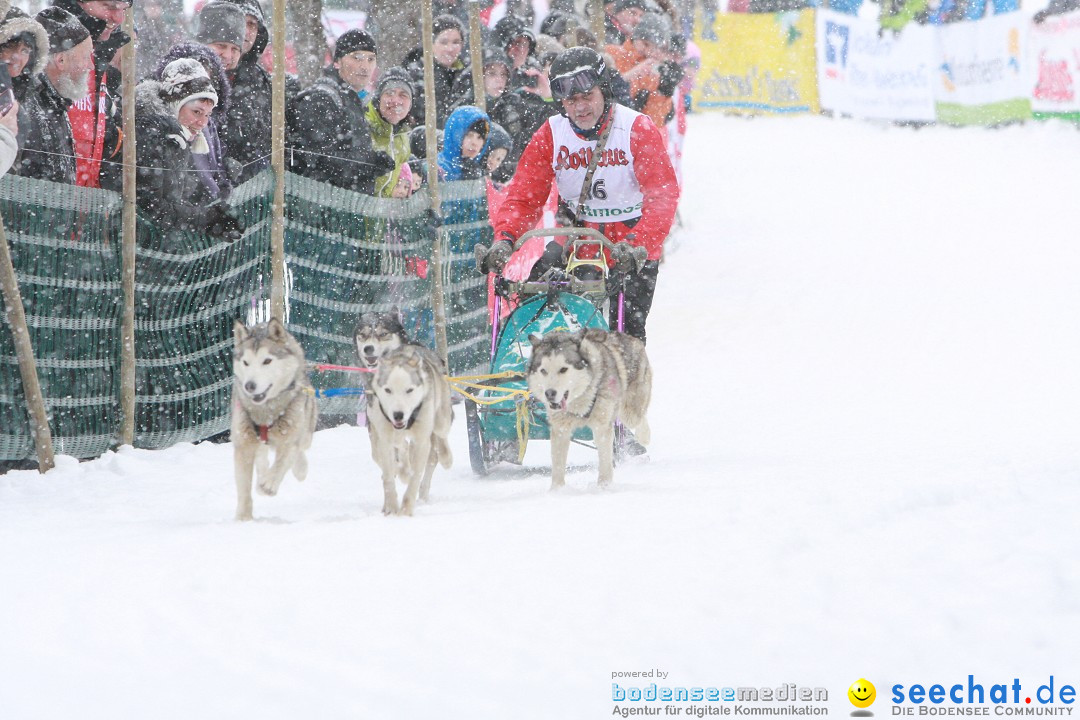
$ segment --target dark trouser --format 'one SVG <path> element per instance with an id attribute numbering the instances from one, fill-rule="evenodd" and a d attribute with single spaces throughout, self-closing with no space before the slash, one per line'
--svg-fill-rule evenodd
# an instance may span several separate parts
<path id="1" fill-rule="evenodd" d="M 650 311 L 658 275 L 659 261 L 646 261 L 640 273 L 612 274 L 613 285 L 625 279 L 624 292 L 624 332 L 646 342 L 646 320 Z M 609 321 L 609 326 L 613 329 L 617 329 L 618 313 L 617 297 L 612 299 Z"/>
<path id="2" fill-rule="evenodd" d="M 625 277 L 624 296 L 624 332 L 646 342 L 645 323 L 650 311 L 658 275 L 659 261 L 646 261 L 639 273 L 610 273 L 608 288 L 615 288 Z M 563 247 L 554 241 L 547 244 L 544 252 L 534 265 L 529 277 L 530 281 L 536 281 L 550 268 L 564 265 L 562 258 Z M 613 296 L 611 300 L 611 308 L 609 316 L 609 327 L 613 330 L 617 329 L 618 307 L 617 297 Z M 599 274 L 594 268 L 582 268 L 579 272 L 586 270 Z"/>

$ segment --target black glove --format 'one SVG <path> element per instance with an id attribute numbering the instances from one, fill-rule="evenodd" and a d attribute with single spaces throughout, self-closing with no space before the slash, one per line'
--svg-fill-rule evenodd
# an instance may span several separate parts
<path id="1" fill-rule="evenodd" d="M 433 208 L 429 208 L 427 211 L 427 223 L 431 231 L 434 232 L 438 230 L 443 224 L 443 217 Z"/>
<path id="2" fill-rule="evenodd" d="M 614 271 L 622 273 L 640 272 L 648 258 L 648 252 L 646 248 L 631 245 L 628 241 L 619 241 L 609 251 Z"/>
<path id="3" fill-rule="evenodd" d="M 206 208 L 202 224 L 202 230 L 208 235 L 232 242 L 241 238 L 245 227 L 235 215 L 224 200 L 217 200 Z"/>
<path id="4" fill-rule="evenodd" d="M 1045 9 L 1036 12 L 1033 16 L 1034 23 L 1038 24 L 1042 24 L 1051 14 Z"/>
<path id="5" fill-rule="evenodd" d="M 396 162 L 389 154 L 381 152 L 375 152 L 371 154 L 370 162 L 370 166 L 374 175 L 379 176 L 393 172 L 396 167 Z"/>
<path id="6" fill-rule="evenodd" d="M 106 65 L 110 63 L 119 49 L 131 41 L 132 37 L 118 28 L 113 30 L 108 40 L 102 41 L 98 41 L 94 43 L 94 55 L 101 65 Z"/>
<path id="7" fill-rule="evenodd" d="M 670 97 L 674 94 L 677 87 L 683 78 L 683 68 L 677 63 L 670 60 L 659 65 L 657 69 L 659 75 L 658 92 L 665 96 Z"/>
<path id="8" fill-rule="evenodd" d="M 626 273 L 632 270 L 634 262 L 634 257 L 633 248 L 628 242 L 622 241 L 614 244 L 609 251 L 614 270 L 618 272 Z"/>
<path id="9" fill-rule="evenodd" d="M 511 242 L 501 239 L 493 244 L 490 249 L 480 243 L 475 249 L 478 270 L 485 275 L 490 272 L 498 274 L 502 272 L 513 253 L 513 246 Z"/>

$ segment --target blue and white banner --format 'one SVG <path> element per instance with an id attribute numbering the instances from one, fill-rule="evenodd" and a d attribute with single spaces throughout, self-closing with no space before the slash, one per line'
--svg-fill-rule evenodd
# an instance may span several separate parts
<path id="1" fill-rule="evenodd" d="M 911 24 L 895 37 L 890 33 L 878 38 L 878 23 L 827 10 L 817 10 L 817 57 L 820 100 L 822 108 L 858 117 L 891 120 L 932 121 L 936 119 L 933 89 L 935 45 L 933 28 Z"/>

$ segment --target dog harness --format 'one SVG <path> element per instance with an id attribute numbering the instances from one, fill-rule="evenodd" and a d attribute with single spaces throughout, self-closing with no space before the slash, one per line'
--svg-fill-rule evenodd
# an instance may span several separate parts
<path id="1" fill-rule="evenodd" d="M 288 408 L 288 404 L 277 417 L 273 423 L 262 425 L 252 422 L 254 428 L 259 441 L 265 444 L 268 443 L 268 435 L 270 430 L 281 416 Z M 314 395 L 314 389 L 303 387 L 301 391 L 308 394 Z M 284 392 L 288 392 L 295 388 L 297 382 L 294 380 Z"/>
<path id="2" fill-rule="evenodd" d="M 566 411 L 569 414 L 586 420 L 590 417 L 592 412 L 595 408 L 601 388 L 602 387 L 598 384 L 591 403 L 588 409 L 584 414 L 580 415 Z M 618 389 L 618 384 L 615 378 L 609 378 L 609 385 L 611 389 L 617 391 Z"/>

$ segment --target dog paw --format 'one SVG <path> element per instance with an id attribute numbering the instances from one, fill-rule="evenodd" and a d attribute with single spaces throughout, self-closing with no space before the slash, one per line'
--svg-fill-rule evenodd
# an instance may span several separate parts
<path id="1" fill-rule="evenodd" d="M 389 516 L 398 514 L 399 510 L 397 503 L 385 502 L 382 511 L 383 514 Z"/>
<path id="2" fill-rule="evenodd" d="M 261 495 L 270 496 L 275 496 L 277 492 L 277 487 L 269 483 L 261 483 L 257 486 L 257 490 Z"/>
<path id="3" fill-rule="evenodd" d="M 235 518 L 236 521 L 240 522 L 253 521 L 253 516 L 251 512 L 238 512 Z"/>
<path id="4" fill-rule="evenodd" d="M 413 516 L 413 510 L 414 512 L 413 504 L 408 502 L 404 502 L 398 513 L 399 516 L 405 516 L 409 517 Z"/>

